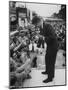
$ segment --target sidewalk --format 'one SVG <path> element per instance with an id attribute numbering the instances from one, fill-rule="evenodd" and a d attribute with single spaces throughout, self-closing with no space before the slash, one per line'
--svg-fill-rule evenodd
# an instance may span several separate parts
<path id="1" fill-rule="evenodd" d="M 44 70 L 39 70 L 34 68 L 34 70 L 33 68 L 30 74 L 32 78 L 27 80 L 25 80 L 24 84 L 23 82 L 23 87 L 31 87 L 44 86 L 48 86 L 61 85 L 65 85 L 65 69 L 55 69 L 55 77 L 53 81 L 54 82 L 44 83 L 42 81 L 47 78 L 47 75 L 43 75 L 40 73 Z"/>
<path id="2" fill-rule="evenodd" d="M 32 78 L 27 80 L 25 80 L 24 84 L 23 82 L 23 87 L 33 87 L 44 86 L 48 86 L 61 85 L 65 85 L 65 67 L 62 66 L 63 63 L 65 63 L 65 57 L 63 55 L 63 50 L 59 50 L 57 54 L 56 60 L 56 64 L 55 67 L 56 65 L 55 70 L 55 77 L 53 81 L 54 82 L 46 83 L 41 82 L 48 77 L 46 76 L 48 75 L 42 75 L 41 72 L 44 71 L 45 67 L 44 62 L 44 56 L 40 57 L 37 61 L 37 66 L 39 67 L 35 68 L 32 68 L 32 69 L 30 74 Z"/>

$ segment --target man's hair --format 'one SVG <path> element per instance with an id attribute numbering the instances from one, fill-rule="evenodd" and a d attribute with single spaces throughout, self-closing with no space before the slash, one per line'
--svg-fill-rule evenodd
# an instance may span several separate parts
<path id="1" fill-rule="evenodd" d="M 34 24 L 34 25 L 40 22 L 41 21 L 40 17 L 36 16 L 32 19 L 32 24 Z"/>

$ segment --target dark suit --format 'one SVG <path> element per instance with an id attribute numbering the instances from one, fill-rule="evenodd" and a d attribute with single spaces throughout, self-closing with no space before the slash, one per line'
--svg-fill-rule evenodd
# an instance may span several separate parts
<path id="1" fill-rule="evenodd" d="M 52 79 L 54 76 L 55 63 L 56 59 L 57 49 L 57 41 L 56 36 L 54 30 L 51 25 L 47 24 L 43 24 L 43 28 L 44 29 L 40 28 L 40 34 L 44 36 L 45 37 L 45 41 L 47 44 L 47 49 L 45 57 L 46 67 L 46 71 L 48 75 L 49 76 L 47 77 Z"/>

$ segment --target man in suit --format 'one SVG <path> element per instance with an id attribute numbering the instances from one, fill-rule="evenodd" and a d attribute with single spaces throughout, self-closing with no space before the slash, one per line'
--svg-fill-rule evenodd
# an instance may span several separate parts
<path id="1" fill-rule="evenodd" d="M 49 24 L 43 23 L 43 20 L 38 17 L 34 17 L 36 18 L 33 18 L 32 23 L 34 24 L 40 28 L 40 35 L 42 35 L 45 39 L 46 44 L 47 42 L 47 49 L 45 57 L 46 67 L 46 71 L 42 72 L 42 74 L 46 75 L 44 74 L 48 74 L 48 78 L 42 81 L 45 83 L 51 82 L 53 80 L 54 76 L 55 68 L 55 64 L 57 52 L 57 41 L 56 36 L 54 31 L 55 31 L 51 25 Z"/>

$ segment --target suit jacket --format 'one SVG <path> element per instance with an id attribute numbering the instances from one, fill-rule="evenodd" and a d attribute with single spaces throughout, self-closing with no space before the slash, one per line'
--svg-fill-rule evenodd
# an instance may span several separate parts
<path id="1" fill-rule="evenodd" d="M 45 37 L 45 41 L 47 44 L 47 46 L 51 48 L 52 47 L 56 47 L 57 49 L 57 40 L 56 36 L 55 31 L 51 25 L 49 24 L 44 24 L 43 22 L 43 28 L 40 28 L 40 34 L 44 36 Z"/>

